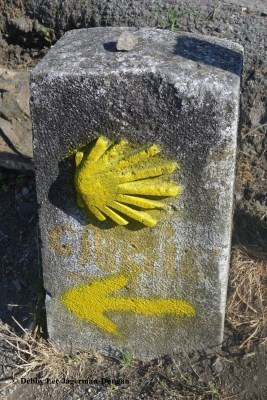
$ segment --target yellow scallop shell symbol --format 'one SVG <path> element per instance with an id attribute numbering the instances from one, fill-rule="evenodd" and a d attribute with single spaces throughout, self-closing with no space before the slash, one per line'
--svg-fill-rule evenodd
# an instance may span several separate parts
<path id="1" fill-rule="evenodd" d="M 121 226 L 129 223 L 129 219 L 133 219 L 147 226 L 152 227 L 156 225 L 157 220 L 149 214 L 149 210 L 163 208 L 166 204 L 154 198 L 176 196 L 180 193 L 180 187 L 175 183 L 167 180 L 170 173 L 174 172 L 179 167 L 176 162 L 167 160 L 156 155 L 162 150 L 155 144 L 134 148 L 130 145 L 128 141 L 123 139 L 116 143 L 112 142 L 104 136 L 100 136 L 97 140 L 89 153 L 80 151 L 76 153 L 76 162 L 75 185 L 77 193 L 78 206 L 85 210 L 90 210 L 100 221 L 104 221 L 108 217 Z"/>

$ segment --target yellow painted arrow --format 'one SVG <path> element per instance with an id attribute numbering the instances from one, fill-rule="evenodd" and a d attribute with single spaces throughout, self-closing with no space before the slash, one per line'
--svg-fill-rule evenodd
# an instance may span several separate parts
<path id="1" fill-rule="evenodd" d="M 194 307 L 186 301 L 179 299 L 152 299 L 127 297 L 111 297 L 110 294 L 122 288 L 128 283 L 129 279 L 126 275 L 120 274 L 116 274 L 106 278 L 96 280 L 89 284 L 80 285 L 69 290 L 62 295 L 60 299 L 63 304 L 73 313 L 79 318 L 85 320 L 90 323 L 94 323 L 97 327 L 111 334 L 116 335 L 120 334 L 116 325 L 109 319 L 102 314 L 109 311 L 114 311 L 133 312 L 134 314 L 146 316 L 159 316 L 165 314 L 176 316 L 182 316 L 193 317 L 196 313 Z"/>

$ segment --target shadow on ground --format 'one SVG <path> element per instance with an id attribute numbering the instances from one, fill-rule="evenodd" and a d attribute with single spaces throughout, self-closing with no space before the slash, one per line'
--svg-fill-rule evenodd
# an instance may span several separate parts
<path id="1" fill-rule="evenodd" d="M 267 223 L 262 219 L 249 213 L 242 209 L 237 208 L 236 206 L 233 221 L 232 246 L 241 245 L 245 247 L 256 246 L 266 251 L 267 245 Z"/>
<path id="2" fill-rule="evenodd" d="M 13 318 L 14 318 L 24 327 L 32 326 L 33 323 L 38 324 L 44 323 L 44 293 L 42 280 L 40 248 L 38 226 L 38 211 L 35 188 L 34 175 L 32 172 L 22 173 L 1 169 L 0 174 L 0 289 L 0 318 L 3 322 L 8 324 L 16 330 L 20 330 L 19 329 Z"/>

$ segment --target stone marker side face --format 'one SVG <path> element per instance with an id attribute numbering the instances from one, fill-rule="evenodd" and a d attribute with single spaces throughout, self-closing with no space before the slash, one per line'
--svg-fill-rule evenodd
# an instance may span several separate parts
<path id="1" fill-rule="evenodd" d="M 97 28 L 68 32 L 33 71 L 31 81 L 31 103 L 38 198 L 40 205 L 40 225 L 43 248 L 42 253 L 45 288 L 47 292 L 47 318 L 50 338 L 66 350 L 80 349 L 85 350 L 94 349 L 104 352 L 109 348 L 130 347 L 138 358 L 145 359 L 155 357 L 181 349 L 198 349 L 219 345 L 222 339 L 230 248 L 237 124 L 238 124 L 240 78 L 242 67 L 242 47 L 227 41 L 152 29 L 130 29 L 138 38 L 138 44 L 130 53 L 115 52 L 114 44 L 124 28 Z M 178 162 L 180 169 L 172 173 L 171 180 L 181 186 L 181 195 L 167 198 L 165 209 L 151 211 L 158 223 L 151 227 L 132 222 L 125 226 L 116 225 L 110 218 L 102 222 L 87 215 L 77 204 L 77 195 L 74 184 L 75 164 L 72 154 L 101 135 L 116 143 L 123 138 L 134 146 L 154 144 L 161 147 L 162 157 Z M 177 301 L 184 301 L 195 310 L 189 315 L 178 315 L 176 311 Z M 84 309 L 89 321 L 66 306 L 67 298 Z"/>

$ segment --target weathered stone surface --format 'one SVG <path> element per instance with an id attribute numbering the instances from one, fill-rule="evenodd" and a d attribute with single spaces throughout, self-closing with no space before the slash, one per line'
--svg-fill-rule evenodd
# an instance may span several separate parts
<path id="1" fill-rule="evenodd" d="M 31 100 L 38 197 L 40 205 L 40 222 L 43 250 L 44 285 L 47 291 L 47 317 L 50 338 L 68 350 L 94 348 L 101 351 L 128 346 L 138 357 L 144 359 L 183 349 L 210 347 L 220 344 L 222 340 L 231 235 L 232 203 L 239 102 L 240 77 L 242 68 L 242 47 L 227 41 L 181 33 L 177 34 L 155 29 L 129 29 L 139 39 L 138 46 L 129 53 L 116 52 L 115 41 L 125 28 L 97 28 L 69 32 L 62 38 L 33 71 L 31 81 Z M 172 180 L 182 185 L 182 195 L 167 200 L 167 207 L 157 215 L 159 221 L 155 227 L 144 227 L 132 222 L 127 226 L 117 226 L 108 219 L 103 223 L 85 214 L 77 205 L 74 183 L 74 159 L 70 154 L 100 135 L 104 135 L 110 139 L 126 138 L 129 142 L 137 145 L 156 144 L 161 146 L 164 157 L 177 161 L 182 169 L 174 173 Z M 148 299 L 183 299 L 193 306 L 197 315 L 193 317 L 178 317 L 174 315 L 157 315 L 157 306 L 145 315 L 144 308 Z M 89 300 L 79 312 L 90 314 L 95 320 L 89 323 L 77 317 L 65 307 L 61 300 L 72 289 L 79 292 L 78 286 L 91 283 L 99 279 L 88 294 L 84 285 L 76 299 L 79 303 L 84 296 Z M 110 302 L 103 299 L 103 289 L 113 279 L 108 292 Z M 122 336 L 112 333 L 112 321 Z M 143 302 L 138 313 L 137 300 Z"/>
<path id="2" fill-rule="evenodd" d="M 28 169 L 32 169 L 32 131 L 29 104 L 29 72 L 24 70 L 12 70 L 4 68 L 0 68 L 0 89 L 1 93 L 0 102 L 0 165 L 9 168 L 19 169 L 23 168 Z"/>
<path id="3" fill-rule="evenodd" d="M 45 25 L 56 29 L 56 31 L 65 31 L 73 28 L 99 26 L 146 26 L 153 27 L 158 26 L 160 16 L 165 13 L 175 10 L 179 13 L 179 17 L 184 13 L 197 10 L 208 17 L 210 12 L 216 12 L 213 0 L 178 0 L 170 0 L 167 2 L 164 0 L 153 1 L 155 0 L 133 0 L 130 2 L 127 0 L 109 0 L 108 2 L 101 0 L 94 0 L 90 2 L 86 2 L 83 0 L 70 0 L 62 4 L 62 0 L 28 0 L 25 4 L 25 9 L 28 15 L 39 19 Z M 247 7 L 251 10 L 262 12 L 266 11 L 266 0 L 256 0 L 252 2 L 249 0 L 243 0 L 241 4 L 239 0 L 224 0 L 222 6 L 234 6 Z"/>
<path id="4" fill-rule="evenodd" d="M 116 46 L 117 50 L 122 51 L 130 51 L 136 46 L 138 42 L 138 38 L 128 31 L 124 31 L 119 37 Z"/>

